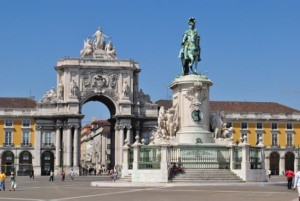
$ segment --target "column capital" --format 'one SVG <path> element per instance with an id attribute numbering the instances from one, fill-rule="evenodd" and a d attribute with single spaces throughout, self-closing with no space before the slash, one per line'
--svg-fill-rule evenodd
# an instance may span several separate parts
<path id="1" fill-rule="evenodd" d="M 57 130 L 61 129 L 62 128 L 64 127 L 61 125 L 56 125 L 55 128 Z"/>
<path id="2" fill-rule="evenodd" d="M 42 126 L 38 125 L 36 125 L 35 128 L 37 131 L 41 131 L 42 130 Z"/>

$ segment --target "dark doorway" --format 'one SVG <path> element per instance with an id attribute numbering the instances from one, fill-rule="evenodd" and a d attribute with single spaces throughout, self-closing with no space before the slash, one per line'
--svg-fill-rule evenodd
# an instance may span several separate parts
<path id="1" fill-rule="evenodd" d="M 47 151 L 42 154 L 41 167 L 42 168 L 41 171 L 41 175 L 50 175 L 50 171 L 53 170 L 54 172 L 54 154 L 52 152 L 48 151 Z"/>
<path id="2" fill-rule="evenodd" d="M 290 152 L 287 152 L 285 155 L 285 170 L 290 170 L 294 171 L 294 163 L 295 157 L 294 153 Z"/>
<path id="3" fill-rule="evenodd" d="M 7 176 L 8 175 L 11 175 L 11 171 L 14 171 L 15 170 L 14 165 L 14 154 L 10 151 L 5 151 L 2 155 L 2 159 L 1 170 L 5 172 Z"/>
<path id="4" fill-rule="evenodd" d="M 19 159 L 19 166 L 17 174 L 20 176 L 29 176 L 31 172 L 32 168 L 32 154 L 28 151 L 24 151 L 22 152 L 21 153 Z"/>
<path id="5" fill-rule="evenodd" d="M 270 155 L 270 166 L 271 174 L 274 175 L 279 175 L 279 165 L 280 155 L 276 152 L 272 152 Z"/>

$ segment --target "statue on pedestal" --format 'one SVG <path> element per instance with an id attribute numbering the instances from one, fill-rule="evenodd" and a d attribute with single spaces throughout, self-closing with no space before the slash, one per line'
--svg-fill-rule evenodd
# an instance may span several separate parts
<path id="1" fill-rule="evenodd" d="M 97 31 L 92 35 L 87 38 L 84 42 L 84 46 L 80 52 L 81 58 L 91 58 L 110 59 L 117 59 L 116 54 L 116 48 L 113 46 L 112 41 L 106 42 L 105 39 L 110 39 L 111 37 L 104 34 L 101 28 L 99 27 Z"/>
<path id="2" fill-rule="evenodd" d="M 104 38 L 110 38 L 110 37 L 105 35 L 102 31 L 101 27 L 98 27 L 98 29 L 95 33 L 95 34 L 90 37 L 95 37 L 95 41 L 94 46 L 95 49 L 104 49 L 105 45 L 104 40 Z"/>
<path id="3" fill-rule="evenodd" d="M 197 63 L 201 60 L 200 55 L 201 49 L 199 44 L 200 40 L 200 36 L 195 28 L 196 20 L 195 18 L 190 18 L 188 22 L 189 26 L 189 29 L 184 33 L 183 38 L 181 44 L 181 49 L 179 54 L 179 58 L 181 58 L 183 70 L 183 75 L 187 75 L 191 73 L 193 74 L 197 74 Z"/>

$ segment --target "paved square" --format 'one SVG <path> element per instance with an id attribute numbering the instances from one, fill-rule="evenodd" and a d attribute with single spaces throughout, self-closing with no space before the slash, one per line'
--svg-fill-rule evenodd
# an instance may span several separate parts
<path id="1" fill-rule="evenodd" d="M 76 177 L 73 183 L 68 177 L 64 183 L 58 178 L 53 182 L 49 182 L 47 177 L 36 177 L 35 180 L 31 180 L 27 177 L 17 177 L 18 189 L 13 192 L 8 191 L 9 187 L 9 180 L 6 181 L 7 192 L 0 192 L 0 200 L 25 200 L 38 201 L 47 200 L 52 201 L 75 200 L 94 201 L 92 200 L 127 201 L 186 201 L 190 200 L 205 201 L 215 201 L 219 200 L 226 201 L 285 201 L 297 201 L 297 191 L 287 189 L 284 178 L 280 180 L 271 182 L 263 183 L 228 184 L 198 184 L 191 186 L 188 184 L 181 184 L 177 186 L 159 184 L 158 186 L 141 186 L 134 187 L 132 186 L 126 187 L 126 184 L 117 181 L 113 183 L 108 176 L 85 176 L 83 177 Z M 103 186 L 95 187 L 91 187 L 91 181 L 103 181 Z M 113 186 L 109 186 L 104 184 L 113 184 Z"/>

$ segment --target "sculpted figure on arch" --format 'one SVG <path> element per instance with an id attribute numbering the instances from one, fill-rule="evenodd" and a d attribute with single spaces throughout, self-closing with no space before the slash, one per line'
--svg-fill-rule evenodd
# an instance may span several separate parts
<path id="1" fill-rule="evenodd" d="M 179 58 L 181 58 L 183 71 L 183 75 L 187 75 L 191 73 L 193 74 L 197 74 L 197 64 L 200 60 L 201 62 L 200 54 L 201 50 L 199 42 L 200 42 L 200 36 L 195 28 L 196 20 L 195 18 L 190 18 L 188 22 L 189 28 L 184 34 L 183 37 L 181 44 L 181 49 L 179 54 Z"/>
<path id="2" fill-rule="evenodd" d="M 94 48 L 97 49 L 104 49 L 105 45 L 104 42 L 104 38 L 110 38 L 110 37 L 105 35 L 102 31 L 101 27 L 98 27 L 98 29 L 95 33 L 95 34 L 90 37 L 95 37 L 95 41 Z"/>

